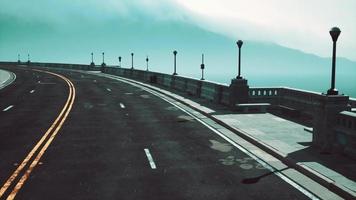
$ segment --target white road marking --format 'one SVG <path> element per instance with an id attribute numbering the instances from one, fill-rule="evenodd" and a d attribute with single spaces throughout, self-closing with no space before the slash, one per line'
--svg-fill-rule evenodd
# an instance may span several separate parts
<path id="1" fill-rule="evenodd" d="M 111 92 L 111 89 L 109 88 L 107 88 L 107 91 Z"/>
<path id="2" fill-rule="evenodd" d="M 156 166 L 154 161 L 148 149 L 144 149 L 146 155 L 150 165 L 152 169 L 156 169 Z"/>
<path id="3" fill-rule="evenodd" d="M 120 103 L 120 106 L 123 110 L 125 107 L 126 106 L 122 103 Z"/>
<path id="4" fill-rule="evenodd" d="M 15 106 L 11 105 L 6 108 L 2 110 L 4 111 L 2 112 L 5 112 L 9 110 Z"/>
<path id="5" fill-rule="evenodd" d="M 94 83 L 98 82 L 96 81 L 98 80 L 93 80 Z"/>
<path id="6" fill-rule="evenodd" d="M 30 92 L 31 94 L 35 92 L 35 90 L 31 90 Z"/>

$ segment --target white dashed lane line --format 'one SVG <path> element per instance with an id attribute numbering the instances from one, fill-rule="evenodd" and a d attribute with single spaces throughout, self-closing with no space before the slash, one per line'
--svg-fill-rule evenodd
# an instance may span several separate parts
<path id="1" fill-rule="evenodd" d="M 9 106 L 4 109 L 3 108 L 3 112 L 5 112 L 9 110 L 15 106 L 11 105 Z"/>
<path id="2" fill-rule="evenodd" d="M 35 92 L 35 90 L 31 90 L 30 92 L 31 94 Z"/>
<path id="3" fill-rule="evenodd" d="M 109 88 L 105 89 L 110 92 L 113 91 Z"/>
<path id="4" fill-rule="evenodd" d="M 150 153 L 149 149 L 145 148 L 147 149 L 144 149 L 146 155 L 150 165 L 152 169 L 156 169 L 156 165 L 153 159 L 151 154 Z"/>
<path id="5" fill-rule="evenodd" d="M 123 110 L 125 107 L 126 106 L 122 103 L 120 103 L 120 106 Z"/>

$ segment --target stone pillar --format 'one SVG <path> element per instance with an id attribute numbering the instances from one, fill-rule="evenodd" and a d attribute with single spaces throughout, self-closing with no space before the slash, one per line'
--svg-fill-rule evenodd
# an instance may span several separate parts
<path id="1" fill-rule="evenodd" d="M 249 88 L 247 79 L 241 78 L 239 79 L 232 79 L 229 88 L 229 105 L 233 107 L 238 103 L 247 103 L 249 100 Z"/>
<path id="2" fill-rule="evenodd" d="M 334 130 L 337 122 L 336 115 L 342 111 L 349 110 L 351 109 L 348 104 L 349 100 L 349 96 L 337 95 L 323 95 L 318 96 L 315 100 L 314 104 L 313 127 L 313 146 L 320 148 L 322 152 L 327 153 L 331 153 L 333 145 L 336 141 Z"/>

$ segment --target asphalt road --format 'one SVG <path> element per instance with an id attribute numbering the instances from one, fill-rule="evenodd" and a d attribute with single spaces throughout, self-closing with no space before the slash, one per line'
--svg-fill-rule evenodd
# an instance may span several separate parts
<path id="1" fill-rule="evenodd" d="M 59 123 L 54 127 L 60 129 L 43 153 L 36 161 L 36 156 L 46 144 L 42 144 L 28 163 L 36 162 L 32 168 L 27 164 L 11 182 L 0 199 L 7 199 L 9 195 L 17 199 L 189 199 L 308 199 L 305 195 L 266 169 L 257 162 L 230 144 L 193 118 L 165 101 L 139 88 L 117 81 L 96 76 L 61 70 L 51 70 L 68 78 L 73 84 L 75 90 L 70 90 L 69 84 L 58 76 L 26 68 L 4 67 L 16 74 L 17 78 L 13 84 L 0 91 L 0 187 L 4 188 L 4 185 L 14 173 L 59 115 L 64 124 Z M 25 176 L 27 170 L 31 171 L 25 181 L 21 182 L 21 177 Z M 68 116 L 60 115 L 61 111 L 68 112 Z M 65 104 L 72 98 L 73 104 Z"/>

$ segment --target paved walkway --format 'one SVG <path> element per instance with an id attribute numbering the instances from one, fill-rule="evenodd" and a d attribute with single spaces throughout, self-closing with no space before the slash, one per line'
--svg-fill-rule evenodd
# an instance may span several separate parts
<path id="1" fill-rule="evenodd" d="M 312 134 L 304 129 L 307 127 L 279 117 L 269 113 L 264 114 L 230 114 L 212 115 L 216 118 L 237 130 L 249 135 L 259 142 L 276 150 L 286 157 L 319 173 L 325 178 L 329 179 L 339 185 L 343 186 L 347 190 L 351 190 L 352 192 L 356 192 L 356 161 L 341 155 L 333 154 L 320 154 L 318 150 L 312 147 L 311 148 Z"/>

